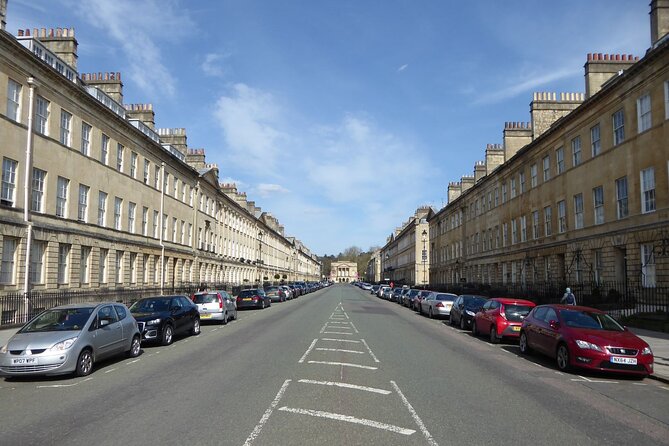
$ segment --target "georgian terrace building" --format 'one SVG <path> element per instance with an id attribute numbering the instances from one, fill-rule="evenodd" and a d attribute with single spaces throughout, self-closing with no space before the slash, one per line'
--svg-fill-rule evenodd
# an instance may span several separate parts
<path id="1" fill-rule="evenodd" d="M 217 165 L 205 162 L 205 150 L 188 148 L 185 129 L 155 129 L 155 112 L 150 104 L 124 104 L 120 73 L 77 73 L 77 43 L 73 29 L 21 30 L 16 38 L 0 29 L 0 157 L 3 161 L 0 203 L 0 290 L 1 294 L 47 290 L 87 290 L 174 286 L 187 283 L 255 283 L 267 280 L 319 280 L 321 263 L 298 239 L 284 236 L 284 229 L 272 215 L 265 213 L 232 185 L 219 185 Z M 4 18 L 6 2 L 0 1 L 0 13 Z"/>
<path id="2" fill-rule="evenodd" d="M 667 287 L 669 276 L 669 120 L 669 1 L 653 1 L 651 8 L 652 46 L 642 58 L 625 55 L 589 54 L 585 66 L 585 94 L 536 93 L 531 104 L 531 123 L 506 123 L 504 130 L 504 145 L 488 145 L 485 161 L 476 163 L 473 175 L 448 186 L 449 204 L 430 218 L 430 284 L 479 283 L 533 283 L 537 282 L 588 283 L 616 282 L 643 288 Z"/>
<path id="3" fill-rule="evenodd" d="M 357 268 L 357 263 L 348 261 L 340 261 L 336 262 L 332 262 L 331 266 L 330 277 L 330 281 L 338 283 L 350 283 L 359 280 L 359 276 Z"/>

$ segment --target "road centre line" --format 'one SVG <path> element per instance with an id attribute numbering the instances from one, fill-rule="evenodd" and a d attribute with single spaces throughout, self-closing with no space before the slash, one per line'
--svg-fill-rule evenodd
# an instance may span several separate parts
<path id="1" fill-rule="evenodd" d="M 378 363 L 380 362 L 377 357 L 376 357 L 367 343 L 364 339 L 361 339 L 361 341 L 365 346 L 375 362 Z"/>
<path id="2" fill-rule="evenodd" d="M 250 446 L 253 442 L 259 435 L 264 425 L 267 421 L 271 415 L 274 409 L 278 404 L 280 400 L 285 392 L 288 386 L 292 380 L 288 378 L 283 384 L 276 396 L 268 408 L 265 412 L 262 417 L 249 436 L 246 440 L 243 446 Z"/>
<path id="3" fill-rule="evenodd" d="M 393 387 L 400 397 L 406 408 L 408 409 L 417 425 L 418 425 L 420 429 L 427 441 L 430 446 L 438 446 L 438 444 L 431 435 L 413 407 L 406 398 L 396 383 L 396 382 L 391 380 L 390 382 Z"/>
<path id="4" fill-rule="evenodd" d="M 293 408 L 283 406 L 277 410 L 316 417 L 324 418 L 372 427 L 404 435 L 411 435 L 416 432 L 415 430 L 403 428 L 393 425 L 383 423 L 367 419 L 340 414 L 328 412 L 305 409 Z"/>
<path id="5" fill-rule="evenodd" d="M 81 381 L 74 383 L 70 384 L 66 384 L 46 385 L 40 385 L 35 388 L 56 388 L 69 387 L 73 387 L 78 385 L 84 382 L 89 381 L 93 379 L 92 376 Z"/>
<path id="6" fill-rule="evenodd" d="M 303 363 L 308 354 L 311 352 L 318 340 L 319 339 L 314 339 L 309 347 L 302 357 L 300 359 L 298 362 L 299 363 Z"/>
<path id="7" fill-rule="evenodd" d="M 321 338 L 321 340 L 328 341 L 344 342 L 351 343 L 360 343 L 360 341 L 354 340 L 343 339 L 327 338 Z"/>
<path id="8" fill-rule="evenodd" d="M 361 386 L 342 382 L 322 381 L 318 381 L 306 379 L 300 379 L 298 382 L 302 383 L 319 385 L 340 387 L 349 389 L 358 390 L 386 395 L 390 394 L 392 392 L 387 390 L 364 386 Z"/>
<path id="9" fill-rule="evenodd" d="M 351 335 L 354 333 L 338 332 L 328 331 L 324 331 L 323 334 L 334 334 L 347 335 Z"/>
<path id="10" fill-rule="evenodd" d="M 367 366 L 357 364 L 340 362 L 318 361 L 308 361 L 309 364 L 313 364 L 334 365 L 350 367 L 365 369 L 370 370 L 375 370 L 379 369 L 377 367 Z"/>
<path id="11" fill-rule="evenodd" d="M 360 354 L 364 354 L 364 352 L 352 350 L 342 349 L 322 348 L 317 348 L 314 350 L 321 351 L 325 351 L 340 352 L 351 353 Z"/>

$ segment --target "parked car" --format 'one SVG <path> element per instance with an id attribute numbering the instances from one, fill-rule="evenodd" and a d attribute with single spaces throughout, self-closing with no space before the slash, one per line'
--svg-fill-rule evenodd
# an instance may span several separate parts
<path id="1" fill-rule="evenodd" d="M 403 297 L 403 305 L 409 308 L 413 308 L 414 301 L 415 297 L 419 294 L 421 290 L 415 289 L 410 289 L 408 293 L 406 293 Z"/>
<path id="2" fill-rule="evenodd" d="M 536 304 L 528 300 L 508 298 L 493 298 L 485 302 L 485 303 L 475 316 L 472 325 L 472 333 L 475 337 L 482 333 L 488 334 L 491 343 L 497 343 L 504 338 L 518 338 L 523 320 Z"/>
<path id="3" fill-rule="evenodd" d="M 421 305 L 422 300 L 426 298 L 432 292 L 428 290 L 420 290 L 420 291 L 413 301 L 414 305 L 414 310 L 420 312 L 418 313 L 422 314 L 422 310 Z"/>
<path id="4" fill-rule="evenodd" d="M 278 287 L 284 292 L 286 301 L 287 300 L 289 300 L 293 299 L 293 293 L 290 287 L 286 285 L 282 285 Z"/>
<path id="5" fill-rule="evenodd" d="M 602 311 L 588 307 L 557 305 L 543 305 L 535 308 L 524 320 L 521 327 L 519 345 L 522 353 L 527 354 L 533 351 L 555 358 L 558 368 L 562 371 L 568 371 L 574 367 L 646 376 L 653 373 L 654 356 L 648 344 Z"/>
<path id="6" fill-rule="evenodd" d="M 293 296 L 293 298 L 299 297 L 302 293 L 302 292 L 301 288 L 296 285 L 292 284 L 287 286 L 291 289 Z"/>
<path id="7" fill-rule="evenodd" d="M 254 289 L 248 289 L 240 291 L 239 295 L 238 295 L 236 300 L 237 304 L 237 309 L 256 308 L 263 309 L 267 307 L 271 306 L 271 300 L 261 288 Z"/>
<path id="8" fill-rule="evenodd" d="M 380 286 L 376 294 L 377 294 L 377 297 L 384 298 L 383 293 L 384 295 L 385 291 L 391 289 L 388 285 L 383 285 L 381 286 Z"/>
<path id="9" fill-rule="evenodd" d="M 130 307 L 130 311 L 137 321 L 141 332 L 143 341 L 158 342 L 163 345 L 168 345 L 173 342 L 174 336 L 184 334 L 198 335 L 200 331 L 200 317 L 198 308 L 187 296 L 178 295 L 172 296 L 159 296 L 143 298 L 137 301 Z"/>
<path id="10" fill-rule="evenodd" d="M 421 306 L 421 314 L 427 314 L 429 318 L 440 317 L 449 317 L 454 300 L 457 298 L 457 295 L 449 293 L 430 292 L 427 297 L 422 300 L 420 304 Z"/>
<path id="11" fill-rule="evenodd" d="M 381 297 L 386 300 L 391 300 L 393 292 L 394 291 L 393 288 L 387 287 L 382 289 L 384 290 L 383 291 Z"/>
<path id="12" fill-rule="evenodd" d="M 125 305 L 117 302 L 72 304 L 59 306 L 43 311 L 18 330 L 0 350 L 0 375 L 7 376 L 50 375 L 73 373 L 77 376 L 86 376 L 92 372 L 94 363 L 108 357 L 125 353 L 129 357 L 139 356 L 141 338 L 137 323 Z"/>
<path id="13" fill-rule="evenodd" d="M 192 301 L 197 305 L 201 321 L 215 321 L 225 325 L 231 319 L 237 319 L 237 312 L 235 299 L 223 290 L 217 291 L 212 291 L 195 293 L 192 297 Z"/>
<path id="14" fill-rule="evenodd" d="M 397 287 L 393 289 L 393 290 L 389 300 L 393 302 L 396 302 L 401 301 L 402 297 L 403 288 L 399 287 Z"/>
<path id="15" fill-rule="evenodd" d="M 377 293 L 379 288 L 380 288 L 380 285 L 373 285 L 371 289 L 370 288 L 370 292 L 371 294 L 375 294 Z"/>
<path id="16" fill-rule="evenodd" d="M 360 286 L 361 289 L 366 290 L 368 291 L 372 289 L 372 285 L 368 283 L 362 283 Z"/>
<path id="17" fill-rule="evenodd" d="M 264 290 L 266 294 L 272 302 L 284 302 L 286 299 L 285 291 L 281 290 L 279 286 L 270 286 L 264 289 Z"/>
<path id="18" fill-rule="evenodd" d="M 458 326 L 463 330 L 467 330 L 471 329 L 472 322 L 476 313 L 486 302 L 487 298 L 475 295 L 460 295 L 454 302 L 451 311 L 449 324 L 453 326 Z"/>

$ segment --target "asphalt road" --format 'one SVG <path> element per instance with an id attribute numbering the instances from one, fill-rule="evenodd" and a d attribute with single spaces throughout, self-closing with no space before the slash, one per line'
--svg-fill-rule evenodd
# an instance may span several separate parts
<path id="1" fill-rule="evenodd" d="M 520 357 L 516 344 L 494 345 L 448 326 L 445 321 L 431 320 L 351 286 L 337 285 L 261 311 L 246 311 L 227 326 L 204 325 L 200 336 L 179 339 L 170 347 L 144 346 L 140 358 L 111 360 L 98 365 L 88 378 L 17 379 L 0 381 L 0 445 L 177 445 L 449 445 L 453 444 L 558 445 L 669 444 L 669 387 L 653 380 L 638 380 L 591 374 L 560 374 L 549 359 Z"/>

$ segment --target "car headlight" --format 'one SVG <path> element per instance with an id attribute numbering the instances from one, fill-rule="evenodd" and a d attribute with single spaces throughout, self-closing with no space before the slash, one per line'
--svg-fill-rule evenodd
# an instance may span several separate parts
<path id="1" fill-rule="evenodd" d="M 162 319 L 158 318 L 146 322 L 147 325 L 156 325 L 160 324 L 161 320 Z"/>
<path id="2" fill-rule="evenodd" d="M 582 349 L 589 349 L 601 352 L 603 351 L 600 347 L 592 343 L 585 341 L 576 339 L 575 342 L 578 347 Z"/>
<path id="3" fill-rule="evenodd" d="M 474 315 L 475 317 L 475 312 L 469 310 L 465 310 L 465 313 L 468 315 L 473 317 Z"/>
<path id="4" fill-rule="evenodd" d="M 651 348 L 647 346 L 641 351 L 641 355 L 651 355 L 652 353 L 652 352 Z"/>
<path id="5" fill-rule="evenodd" d="M 4 344 L 0 349 L 0 354 L 4 354 L 7 353 L 8 349 L 8 344 Z"/>
<path id="6" fill-rule="evenodd" d="M 74 344 L 77 339 L 77 337 L 73 337 L 62 341 L 56 344 L 49 349 L 51 351 L 63 351 L 68 349 Z"/>

